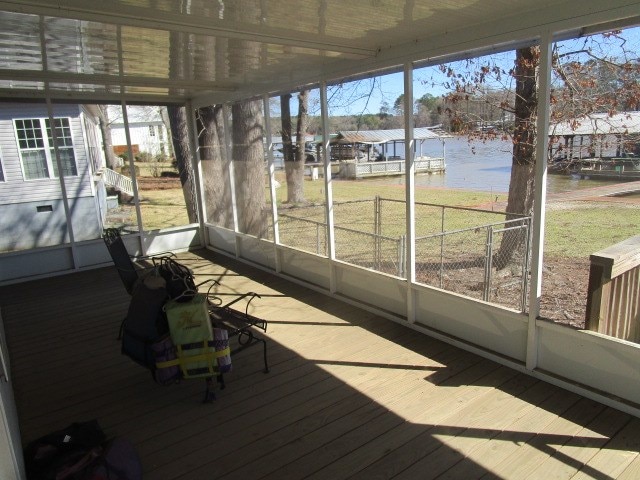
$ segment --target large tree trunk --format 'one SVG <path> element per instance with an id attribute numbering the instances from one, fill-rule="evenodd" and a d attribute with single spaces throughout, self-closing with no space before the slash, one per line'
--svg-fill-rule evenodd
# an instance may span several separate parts
<path id="1" fill-rule="evenodd" d="M 290 106 L 291 94 L 285 94 L 280 97 L 281 111 L 281 131 L 283 150 L 282 149 L 284 167 L 287 186 L 287 197 L 285 203 L 291 203 L 291 193 L 292 187 L 295 182 L 294 178 L 296 174 L 294 148 L 292 142 L 292 126 L 290 110 Z"/>
<path id="2" fill-rule="evenodd" d="M 195 178 L 192 160 L 192 153 L 189 140 L 188 127 L 188 118 L 186 108 L 177 106 L 169 106 L 167 109 L 171 127 L 173 147 L 177 166 L 184 195 L 189 222 L 194 223 L 198 221 L 197 208 L 197 202 Z"/>
<path id="3" fill-rule="evenodd" d="M 232 160 L 234 164 L 234 178 L 238 216 L 238 228 L 241 232 L 265 238 L 268 231 L 268 218 L 265 199 L 265 156 L 263 139 L 264 131 L 261 100 L 245 100 L 232 105 Z M 252 41 L 236 39 L 229 39 L 228 50 L 236 53 L 229 58 L 228 74 L 232 77 L 248 68 L 260 70 L 260 44 Z M 249 0 L 241 2 L 225 2 L 225 20 L 232 22 L 260 24 L 266 16 L 266 3 L 259 0 Z"/>
<path id="4" fill-rule="evenodd" d="M 232 141 L 233 145 L 232 156 L 234 163 L 236 194 L 236 203 L 238 210 L 238 227 L 241 232 L 261 237 L 266 237 L 268 225 L 265 207 L 265 182 L 262 102 L 258 100 L 250 100 L 232 104 Z"/>
<path id="5" fill-rule="evenodd" d="M 166 138 L 171 138 L 171 127 L 167 109 L 167 107 L 162 106 L 157 108 L 158 109 L 166 134 Z M 175 153 L 173 148 L 173 144 L 171 141 L 167 141 L 168 153 L 167 153 L 169 157 L 175 157 Z M 163 154 L 166 152 L 162 152 Z"/>
<path id="6" fill-rule="evenodd" d="M 537 111 L 537 91 L 536 74 L 539 61 L 539 46 L 517 49 L 515 64 L 516 93 L 515 100 L 515 123 L 514 130 L 512 166 L 507 207 L 507 220 L 517 218 L 521 215 L 529 216 L 533 213 L 534 199 L 536 127 Z M 522 229 L 504 232 L 495 264 L 498 269 L 506 267 L 516 250 L 522 246 L 526 237 Z"/>
<path id="7" fill-rule="evenodd" d="M 296 142 L 295 147 L 292 143 L 292 126 L 289 103 L 291 98 L 290 94 L 281 96 L 281 115 L 283 147 L 283 152 L 287 186 L 287 203 L 296 204 L 305 203 L 304 192 L 305 140 L 308 121 L 308 91 L 304 90 L 300 92 L 298 99 L 299 104 L 296 128 Z"/>
<path id="8" fill-rule="evenodd" d="M 225 136 L 223 115 L 225 114 L 224 108 L 220 105 L 204 108 L 198 110 L 198 141 L 200 148 L 200 156 L 204 190 L 203 194 L 206 211 L 206 221 L 213 224 L 227 228 L 233 228 L 233 222 L 230 183 L 228 173 L 229 161 L 224 143 Z"/>
<path id="9" fill-rule="evenodd" d="M 306 156 L 305 150 L 306 140 L 306 136 L 308 121 L 308 90 L 302 90 L 298 98 L 299 102 L 297 123 L 296 130 L 296 141 L 294 174 L 289 184 L 289 178 L 287 187 L 289 203 L 301 203 L 305 202 L 304 193 L 304 167 Z"/>
<path id="10" fill-rule="evenodd" d="M 113 170 L 118 166 L 117 163 L 116 156 L 113 149 L 111 128 L 108 116 L 107 105 L 97 105 L 99 124 L 103 141 L 103 150 L 108 168 Z"/>

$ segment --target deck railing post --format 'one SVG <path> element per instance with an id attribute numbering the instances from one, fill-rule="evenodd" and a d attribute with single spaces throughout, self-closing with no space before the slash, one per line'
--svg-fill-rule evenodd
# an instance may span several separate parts
<path id="1" fill-rule="evenodd" d="M 590 255 L 590 268 L 586 312 L 586 329 L 632 342 L 640 343 L 640 235 L 637 235 Z"/>

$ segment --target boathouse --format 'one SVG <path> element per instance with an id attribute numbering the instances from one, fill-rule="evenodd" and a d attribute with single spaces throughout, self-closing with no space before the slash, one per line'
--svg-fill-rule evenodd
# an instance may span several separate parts
<path id="1" fill-rule="evenodd" d="M 354 179 L 381 176 L 403 175 L 405 171 L 404 146 L 406 134 L 404 129 L 340 131 L 331 139 L 331 160 L 339 163 L 340 168 L 338 174 L 340 178 Z M 415 173 L 441 173 L 445 171 L 445 139 L 451 136 L 447 134 L 427 127 L 413 128 L 413 151 L 415 163 Z M 439 158 L 423 155 L 424 141 L 440 141 L 442 145 L 442 154 Z"/>
<path id="2" fill-rule="evenodd" d="M 571 173 L 598 178 L 621 179 L 640 179 L 640 112 L 632 111 L 612 114 L 608 113 L 597 113 L 551 125 L 550 132 L 549 154 L 551 159 L 550 168 L 552 172 Z"/>

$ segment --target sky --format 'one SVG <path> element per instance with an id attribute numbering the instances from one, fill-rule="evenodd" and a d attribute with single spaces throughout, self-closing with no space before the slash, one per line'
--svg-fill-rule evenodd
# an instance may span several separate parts
<path id="1" fill-rule="evenodd" d="M 377 114 L 385 103 L 391 110 L 395 101 L 403 92 L 403 72 L 375 77 L 375 81 L 368 79 L 345 83 L 342 87 L 328 87 L 329 115 L 357 115 L 365 113 Z M 449 64 L 457 75 L 478 71 L 478 66 L 488 62 L 498 67 L 505 73 L 500 80 L 487 82 L 487 86 L 496 88 L 513 87 L 508 71 L 512 68 L 515 56 L 514 50 L 488 56 L 456 62 Z M 437 97 L 451 90 L 450 78 L 440 70 L 438 66 L 414 69 L 414 100 L 427 93 Z M 622 42 L 615 39 L 602 41 L 602 35 L 598 34 L 590 37 L 569 40 L 557 43 L 558 52 L 565 52 L 581 50 L 591 46 L 597 54 L 600 47 L 605 46 L 605 53 L 612 54 Z M 640 27 L 625 29 L 622 35 L 626 40 L 625 48 L 633 50 L 636 58 L 640 57 Z M 309 110 L 311 115 L 320 115 L 319 91 L 315 89 L 310 95 Z M 297 115 L 297 102 L 291 101 L 291 115 Z M 589 58 L 582 54 L 582 60 Z"/>

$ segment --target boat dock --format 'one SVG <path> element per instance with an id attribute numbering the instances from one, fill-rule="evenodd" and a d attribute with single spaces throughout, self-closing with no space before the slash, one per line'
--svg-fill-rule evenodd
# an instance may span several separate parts
<path id="1" fill-rule="evenodd" d="M 606 185 L 550 194 L 546 197 L 549 202 L 556 201 L 569 201 L 593 199 L 599 197 L 612 197 L 639 192 L 640 192 L 640 181 L 636 181 L 624 182 L 611 185 Z"/>

